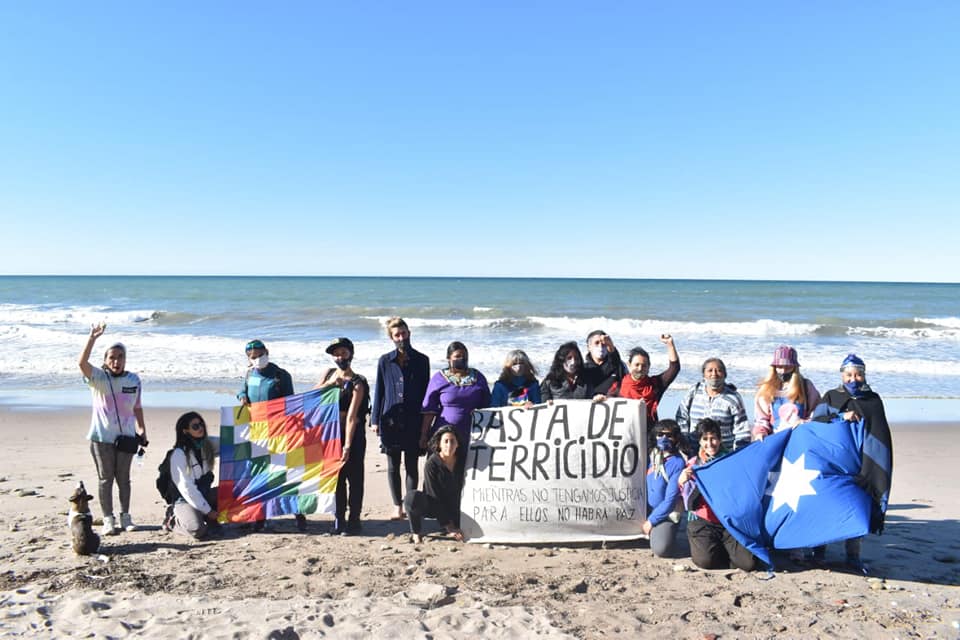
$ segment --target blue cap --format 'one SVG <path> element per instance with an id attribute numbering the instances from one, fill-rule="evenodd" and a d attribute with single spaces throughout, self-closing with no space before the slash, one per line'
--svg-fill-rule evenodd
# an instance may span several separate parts
<path id="1" fill-rule="evenodd" d="M 850 352 L 843 361 L 840 369 L 841 371 L 848 367 L 853 367 L 865 372 L 865 364 L 863 360 L 854 354 Z"/>

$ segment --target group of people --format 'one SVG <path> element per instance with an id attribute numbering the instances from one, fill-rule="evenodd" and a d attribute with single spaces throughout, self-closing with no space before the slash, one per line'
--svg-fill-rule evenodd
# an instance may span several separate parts
<path id="1" fill-rule="evenodd" d="M 656 439 L 647 473 L 648 519 L 643 526 L 655 555 L 667 556 L 673 553 L 680 522 L 685 509 L 687 522 L 686 530 L 692 559 L 697 566 L 708 569 L 735 567 L 748 571 L 757 567 L 757 559 L 729 533 L 697 490 L 694 480 L 697 467 L 740 447 L 810 420 L 829 421 L 839 413 L 848 421 L 867 418 L 872 435 L 886 449 L 887 465 L 893 464 L 889 429 L 882 401 L 866 382 L 866 364 L 855 354 L 846 355 L 840 366 L 840 385 L 821 396 L 813 383 L 801 375 L 796 349 L 782 345 L 776 349 L 766 377 L 760 382 L 755 401 L 755 421 L 752 431 L 748 425 L 742 399 L 734 387 L 725 382 L 726 370 L 722 360 L 711 358 L 702 364 L 703 380 L 690 390 L 677 410 L 677 420 L 660 420 L 655 425 Z M 889 491 L 889 472 L 874 483 L 864 482 L 873 499 L 870 530 L 882 529 L 884 495 Z M 845 564 L 855 571 L 866 572 L 861 556 L 861 538 L 845 540 Z M 789 550 L 792 561 L 824 563 L 826 546 Z M 682 425 L 696 424 L 694 437 L 684 436 Z M 867 477 L 872 471 L 863 469 L 860 476 Z M 875 463 L 864 457 L 864 467 Z"/>
<path id="2" fill-rule="evenodd" d="M 483 373 L 470 366 L 468 347 L 457 340 L 448 344 L 445 366 L 431 376 L 429 358 L 412 347 L 410 328 L 400 316 L 388 319 L 385 329 L 394 348 L 379 358 L 374 387 L 352 369 L 354 346 L 350 338 L 337 338 L 325 348 L 333 363 L 314 388 L 339 387 L 342 463 L 336 489 L 334 533 L 349 535 L 361 531 L 367 417 L 386 457 L 388 482 L 396 520 L 408 519 L 414 536 L 421 537 L 424 518 L 435 518 L 450 535 L 460 540 L 460 502 L 473 410 L 490 407 L 529 406 L 556 400 L 603 400 L 614 397 L 645 400 L 651 451 L 647 473 L 648 519 L 642 524 L 656 556 L 671 555 L 684 516 L 694 563 L 707 569 L 729 565 L 752 570 L 756 560 L 725 531 L 702 498 L 695 497 L 683 507 L 698 465 L 778 431 L 816 417 L 841 412 L 848 418 L 868 412 L 888 430 L 881 400 L 866 384 L 864 362 L 852 354 L 841 365 L 841 385 L 821 398 L 815 386 L 801 375 L 796 350 L 785 345 L 776 349 L 767 374 L 757 389 L 752 429 L 740 393 L 728 380 L 724 361 L 709 357 L 701 366 L 702 379 L 685 394 L 673 419 L 659 420 L 658 403 L 681 369 L 672 335 L 661 335 L 669 361 L 666 370 L 650 376 L 650 354 L 639 346 L 630 350 L 624 362 L 611 337 L 599 329 L 587 335 L 585 355 L 574 341 L 560 345 L 543 380 L 524 350 L 510 350 L 492 389 Z M 101 368 L 89 363 L 94 342 L 105 332 L 103 324 L 92 327 L 79 365 L 94 398 L 89 441 L 98 476 L 104 535 L 135 528 L 129 512 L 130 492 L 129 469 L 136 447 L 147 445 L 139 377 L 125 369 L 126 348 L 118 342 L 106 349 Z M 211 486 L 215 450 L 201 415 L 191 411 L 177 420 L 174 451 L 170 458 L 170 474 L 179 494 L 168 510 L 164 527 L 195 537 L 204 537 L 217 516 L 215 491 Z M 248 368 L 237 400 L 246 405 L 294 394 L 291 375 L 270 360 L 268 348 L 260 339 L 245 344 Z M 847 541 L 847 561 L 860 565 L 858 541 Z M 118 484 L 121 508 L 118 520 L 113 511 L 112 486 Z M 419 457 L 425 454 L 424 479 L 420 486 Z M 297 527 L 306 530 L 306 518 L 297 515 Z M 816 549 L 813 556 L 823 558 L 823 549 Z"/>

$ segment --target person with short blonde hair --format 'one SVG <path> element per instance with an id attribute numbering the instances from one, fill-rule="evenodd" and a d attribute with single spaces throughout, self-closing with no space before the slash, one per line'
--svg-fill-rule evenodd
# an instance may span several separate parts
<path id="1" fill-rule="evenodd" d="M 407 323 L 400 316 L 393 316 L 385 322 L 386 331 L 395 348 L 381 356 L 378 362 L 371 417 L 371 427 L 380 437 L 381 451 L 388 456 L 387 475 L 392 499 L 396 509 L 393 519 L 402 519 L 406 517 L 402 501 L 406 492 L 416 490 L 419 482 L 418 460 L 420 452 L 421 407 L 430 376 L 430 363 L 428 357 L 410 346 L 410 330 Z M 404 467 L 405 491 L 401 489 L 400 473 L 401 459 Z"/>
<path id="2" fill-rule="evenodd" d="M 494 385 L 491 397 L 491 407 L 513 406 L 522 406 L 527 407 L 541 403 L 540 385 L 536 377 L 536 369 L 525 352 L 518 349 L 509 352 L 506 357 L 499 378 Z"/>

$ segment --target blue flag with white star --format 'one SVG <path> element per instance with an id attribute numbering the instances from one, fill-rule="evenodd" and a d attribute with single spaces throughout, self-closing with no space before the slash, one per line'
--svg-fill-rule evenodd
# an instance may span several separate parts
<path id="1" fill-rule="evenodd" d="M 861 468 L 864 421 L 847 422 L 839 416 L 831 422 L 810 422 L 782 431 L 695 469 L 696 486 L 719 520 L 735 538 L 761 560 L 771 565 L 768 548 L 789 549 L 814 546 L 861 536 L 869 532 L 871 497 L 854 481 Z"/>

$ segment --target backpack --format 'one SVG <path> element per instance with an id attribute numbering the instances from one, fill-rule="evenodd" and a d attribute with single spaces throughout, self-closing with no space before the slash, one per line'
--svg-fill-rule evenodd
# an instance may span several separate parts
<path id="1" fill-rule="evenodd" d="M 167 451 L 164 459 L 158 467 L 158 476 L 156 482 L 157 489 L 165 504 L 170 505 L 174 504 L 181 496 L 180 492 L 172 478 L 170 467 L 170 461 L 173 452 L 176 448 L 174 447 Z"/>

